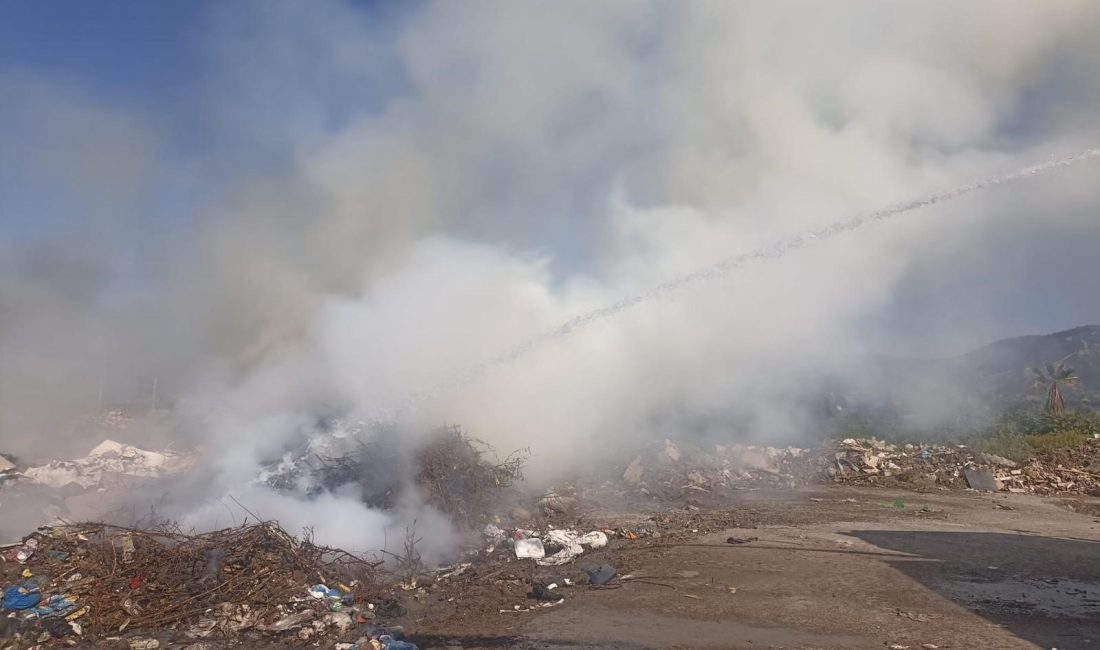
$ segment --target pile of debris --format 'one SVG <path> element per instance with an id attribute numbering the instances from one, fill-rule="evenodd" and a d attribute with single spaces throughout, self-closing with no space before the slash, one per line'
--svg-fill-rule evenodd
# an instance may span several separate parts
<path id="1" fill-rule="evenodd" d="M 41 529 L 18 544 L 0 549 L 5 584 L 0 636 L 32 644 L 63 637 L 82 638 L 100 645 L 115 641 L 133 648 L 159 648 L 162 639 L 169 643 L 198 639 L 231 639 L 255 645 L 261 641 L 289 644 L 326 639 L 343 642 L 342 648 L 413 648 L 399 639 L 399 631 L 379 625 L 381 617 L 394 614 L 395 604 L 381 598 L 374 578 L 379 562 L 294 538 L 271 522 L 195 535 L 178 532 L 128 529 L 99 524 L 82 524 Z"/>
<path id="2" fill-rule="evenodd" d="M 197 454 L 150 451 L 108 439 L 97 445 L 85 456 L 71 460 L 54 460 L 28 466 L 16 460 L 0 457 L 0 505 L 7 516 L 0 524 L 4 543 L 23 532 L 21 525 L 64 520 L 71 521 L 98 520 L 108 515 L 109 511 L 120 508 L 138 495 L 143 495 L 158 481 L 183 475 L 196 464 Z"/>
<path id="3" fill-rule="evenodd" d="M 844 439 L 821 454 L 828 462 L 824 473 L 835 482 L 871 485 L 890 482 L 992 491 L 1002 490 L 1019 493 L 1100 495 L 1100 441 L 1090 439 L 1081 447 L 1068 453 L 1062 459 L 1033 457 L 1022 463 L 989 453 L 977 452 L 964 445 L 895 445 L 872 439 Z"/>
<path id="4" fill-rule="evenodd" d="M 794 487 L 813 481 L 811 470 L 815 464 L 811 451 L 803 448 L 742 445 L 715 445 L 713 452 L 667 439 L 661 443 L 651 445 L 633 459 L 621 474 L 622 481 L 635 487 L 643 494 L 661 498 L 677 498 L 689 491 L 707 492 L 722 488 L 734 488 L 748 486 Z"/>
<path id="5" fill-rule="evenodd" d="M 268 464 L 260 480 L 275 489 L 308 497 L 319 493 L 341 489 L 351 484 L 360 488 L 362 501 L 372 508 L 387 510 L 396 506 L 403 491 L 413 482 L 428 503 L 451 518 L 459 526 L 476 529 L 484 523 L 486 516 L 502 497 L 502 491 L 523 480 L 522 470 L 528 459 L 528 450 L 518 450 L 499 461 L 490 445 L 466 435 L 457 425 L 433 431 L 415 451 L 400 432 L 373 427 L 364 423 L 331 422 L 321 431 L 313 433 L 297 448 L 284 454 L 278 461 Z"/>
<path id="6" fill-rule="evenodd" d="M 169 452 L 153 452 L 105 439 L 84 457 L 73 460 L 56 460 L 21 471 L 22 476 L 36 483 L 56 488 L 63 488 L 72 484 L 82 488 L 105 487 L 120 477 L 138 477 L 153 478 L 176 474 L 186 471 L 194 461 L 193 457 Z"/>
<path id="7" fill-rule="evenodd" d="M 680 498 L 692 492 L 708 492 L 720 489 L 787 488 L 831 482 L 859 485 L 902 485 L 1042 494 L 1080 494 L 1100 496 L 1100 440 L 1089 440 L 1084 445 L 1057 456 L 1033 457 L 1021 463 L 999 456 L 974 450 L 965 445 L 923 444 L 893 444 L 878 440 L 849 438 L 811 448 L 734 445 L 716 445 L 712 452 L 667 440 L 651 446 L 631 461 L 622 472 L 621 480 L 643 494 L 658 498 Z"/>

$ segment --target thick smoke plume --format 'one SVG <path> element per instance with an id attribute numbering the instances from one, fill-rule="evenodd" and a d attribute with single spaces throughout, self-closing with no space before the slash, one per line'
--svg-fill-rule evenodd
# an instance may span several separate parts
<path id="1" fill-rule="evenodd" d="M 222 495 L 231 492 L 250 508 L 354 549 L 380 546 L 379 530 L 431 516 L 415 501 L 393 516 L 369 512 L 351 496 L 331 493 L 310 504 L 247 486 L 260 465 L 328 417 L 372 418 L 572 319 L 713 263 L 895 203 L 1096 145 L 1099 130 L 1100 7 L 1092 2 L 950 4 L 781 3 L 427 3 L 381 11 L 344 3 L 239 3 L 214 7 L 193 42 L 199 74 L 180 113 L 158 114 L 35 70 L 0 69 L 0 379 L 0 450 L 27 458 L 78 455 L 98 442 L 71 420 L 102 406 L 120 402 L 167 406 L 171 413 L 134 430 L 132 443 L 197 445 L 205 450 L 202 485 L 176 491 L 180 516 L 202 526 L 228 523 Z M 646 301 L 612 319 L 602 319 L 400 413 L 409 432 L 455 422 L 501 449 L 532 447 L 531 480 L 542 482 L 600 460 L 625 442 L 676 433 L 771 441 L 813 434 L 792 397 L 825 370 L 857 375 L 866 352 L 949 353 L 1002 336 L 1100 321 L 1092 258 L 1100 247 L 1098 168 L 1090 163 L 932 206 L 918 217 L 849 232 L 786 256 Z M 351 516 L 361 527 L 330 526 Z"/>

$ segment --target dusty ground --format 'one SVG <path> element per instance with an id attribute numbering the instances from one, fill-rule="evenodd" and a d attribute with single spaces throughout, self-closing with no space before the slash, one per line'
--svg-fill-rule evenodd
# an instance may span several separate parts
<path id="1" fill-rule="evenodd" d="M 813 490 L 774 492 L 744 491 L 696 510 L 675 509 L 661 514 L 665 532 L 659 539 L 621 540 L 581 557 L 581 564 L 607 562 L 639 578 L 616 582 L 618 587 L 569 587 L 564 604 L 532 612 L 499 612 L 523 604 L 524 578 L 533 575 L 529 559 L 483 570 L 410 606 L 405 628 L 423 648 L 889 648 L 1093 648 L 1100 644 L 1100 499 L 1065 500 L 1012 494 L 932 493 L 838 487 Z M 615 527 L 645 521 L 646 517 L 588 512 L 588 522 Z M 758 538 L 743 544 L 727 544 L 728 537 Z"/>

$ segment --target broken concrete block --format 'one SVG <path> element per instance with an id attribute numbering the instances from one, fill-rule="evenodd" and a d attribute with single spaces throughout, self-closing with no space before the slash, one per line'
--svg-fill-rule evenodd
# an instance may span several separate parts
<path id="1" fill-rule="evenodd" d="M 1002 487 L 1001 481 L 997 480 L 991 470 L 968 467 L 964 469 L 964 474 L 968 484 L 972 489 L 983 491 L 999 491 Z"/>

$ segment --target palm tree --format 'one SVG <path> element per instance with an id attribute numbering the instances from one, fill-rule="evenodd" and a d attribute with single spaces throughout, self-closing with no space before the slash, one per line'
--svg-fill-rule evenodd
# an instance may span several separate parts
<path id="1" fill-rule="evenodd" d="M 1061 393 L 1061 387 L 1072 385 L 1078 381 L 1078 376 L 1074 370 L 1064 365 L 1063 360 L 1053 363 L 1048 363 L 1044 368 L 1028 368 L 1027 371 L 1034 380 L 1037 386 L 1049 386 L 1047 395 L 1046 410 L 1049 414 L 1054 415 L 1062 413 L 1065 407 L 1064 400 Z"/>

